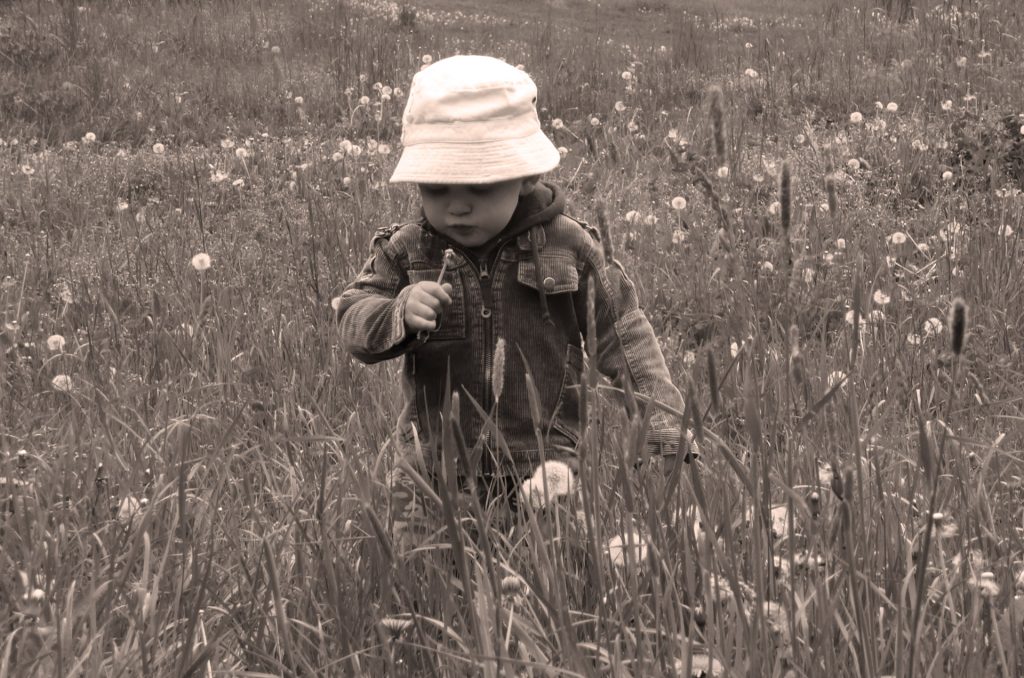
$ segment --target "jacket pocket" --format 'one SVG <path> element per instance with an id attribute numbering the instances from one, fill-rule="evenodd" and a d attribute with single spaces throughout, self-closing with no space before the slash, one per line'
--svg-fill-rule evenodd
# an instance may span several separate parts
<path id="1" fill-rule="evenodd" d="M 579 413 L 583 365 L 583 352 L 580 346 L 569 344 L 567 347 L 563 370 L 562 384 L 551 424 L 551 428 L 565 436 L 575 445 L 578 441 L 580 436 L 580 424 Z"/>
<path id="2" fill-rule="evenodd" d="M 430 333 L 430 341 L 464 339 L 466 335 L 465 292 L 459 272 L 448 270 L 444 275 L 442 282 L 446 282 L 452 285 L 452 303 L 442 313 L 438 321 L 438 327 Z M 441 268 L 408 270 L 410 284 L 426 281 L 436 282 L 441 272 Z"/>
<path id="3" fill-rule="evenodd" d="M 541 272 L 540 280 L 541 288 L 546 294 L 558 294 L 579 291 L 579 272 L 574 258 L 567 256 L 546 256 L 542 254 L 540 258 Z M 517 275 L 518 282 L 534 290 L 538 290 L 538 282 L 533 259 L 529 258 L 519 261 Z"/>

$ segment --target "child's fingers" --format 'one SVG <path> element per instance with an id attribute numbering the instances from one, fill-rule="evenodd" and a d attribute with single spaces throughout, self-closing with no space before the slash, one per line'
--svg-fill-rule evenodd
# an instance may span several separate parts
<path id="1" fill-rule="evenodd" d="M 437 301 L 440 305 L 436 310 L 440 311 L 441 307 L 448 306 L 451 302 L 451 297 L 452 287 L 450 283 L 440 284 L 428 281 L 419 284 L 421 289 L 433 299 Z"/>

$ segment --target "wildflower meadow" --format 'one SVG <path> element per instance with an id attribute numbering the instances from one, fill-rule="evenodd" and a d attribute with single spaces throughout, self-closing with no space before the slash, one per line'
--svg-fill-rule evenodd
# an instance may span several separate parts
<path id="1" fill-rule="evenodd" d="M 5 0 L 0 15 L 0 677 L 101 676 L 999 676 L 1024 676 L 1024 14 L 1015 0 L 524 0 L 518 3 L 219 0 Z M 548 179 L 567 189 L 568 213 L 598 228 L 607 253 L 626 265 L 687 405 L 677 416 L 688 457 L 649 458 L 642 443 L 654 407 L 585 369 L 579 470 L 547 461 L 520 488 L 519 514 L 423 480 L 427 532 L 414 544 L 396 538 L 387 499 L 400 397 L 396 364 L 361 365 L 340 347 L 331 302 L 364 264 L 375 229 L 419 216 L 415 192 L 387 182 L 401 149 L 401 116 L 410 80 L 421 66 L 454 53 L 485 53 L 522 66 L 538 83 L 540 121 L 563 157 Z M 466 453 L 456 416 L 445 418 L 446 455 Z M 501 346 L 502 370 L 521 369 L 514 348 Z"/>

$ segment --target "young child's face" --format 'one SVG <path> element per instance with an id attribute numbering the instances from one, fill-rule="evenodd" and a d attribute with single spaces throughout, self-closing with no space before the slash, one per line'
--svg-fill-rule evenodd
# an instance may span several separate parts
<path id="1" fill-rule="evenodd" d="M 419 184 L 423 210 L 431 225 L 440 232 L 464 247 L 476 247 L 484 244 L 500 233 L 508 224 L 521 196 L 532 190 L 533 185 L 522 178 L 490 184 Z"/>

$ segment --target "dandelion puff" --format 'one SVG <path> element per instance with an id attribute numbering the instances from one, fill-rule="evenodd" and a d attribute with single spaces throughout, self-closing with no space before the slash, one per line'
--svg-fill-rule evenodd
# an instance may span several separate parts
<path id="1" fill-rule="evenodd" d="M 639 532 L 631 529 L 623 535 L 615 535 L 606 543 L 606 550 L 613 565 L 617 567 L 624 567 L 630 559 L 639 564 L 647 558 L 648 545 L 644 537 Z"/>
<path id="2" fill-rule="evenodd" d="M 554 118 L 551 122 L 552 128 L 557 130 L 565 128 L 564 121 L 560 118 Z"/>
<path id="3" fill-rule="evenodd" d="M 936 317 L 931 317 L 924 322 L 922 328 L 924 335 L 928 337 L 936 336 L 941 333 L 943 326 L 942 321 Z"/>
<path id="4" fill-rule="evenodd" d="M 992 598 L 998 596 L 1000 588 L 996 581 L 994 573 L 988 571 L 984 571 L 976 578 L 972 578 L 968 580 L 968 585 L 979 594 L 982 598 Z"/>
<path id="5" fill-rule="evenodd" d="M 83 137 L 82 141 L 88 144 L 95 142 L 97 138 L 94 132 L 87 132 Z"/>
<path id="6" fill-rule="evenodd" d="M 941 177 L 944 182 L 948 182 L 952 181 L 953 177 L 953 173 L 949 170 L 944 170 Z"/>
<path id="7" fill-rule="evenodd" d="M 195 270 L 200 272 L 205 271 L 211 267 L 211 258 L 207 253 L 201 252 L 193 256 L 191 260 L 191 265 Z"/>
<path id="8" fill-rule="evenodd" d="M 951 340 L 951 349 L 955 356 L 961 355 L 963 351 L 966 337 L 968 317 L 968 305 L 961 297 L 957 297 L 953 301 L 949 312 L 948 323 Z"/>
<path id="9" fill-rule="evenodd" d="M 875 304 L 882 306 L 886 305 L 890 303 L 891 299 L 890 295 L 879 289 L 874 292 L 872 297 Z"/>
<path id="10" fill-rule="evenodd" d="M 524 482 L 521 488 L 522 494 L 534 509 L 543 508 L 558 498 L 569 495 L 575 490 L 575 477 L 570 467 L 564 462 L 552 460 L 539 465 L 533 475 Z"/>
<path id="11" fill-rule="evenodd" d="M 747 68 L 744 72 L 745 76 L 751 79 L 756 79 L 760 76 L 757 71 L 751 68 Z"/>
<path id="12" fill-rule="evenodd" d="M 858 111 L 853 111 L 849 117 L 849 121 L 853 124 L 859 124 L 863 122 L 863 115 Z"/>
<path id="13" fill-rule="evenodd" d="M 633 79 L 633 74 L 629 71 L 623 71 L 621 74 L 621 78 L 625 81 L 629 81 Z"/>
<path id="14" fill-rule="evenodd" d="M 681 196 L 677 196 L 671 199 L 671 207 L 676 210 L 683 210 L 687 207 L 687 202 L 685 198 Z"/>
<path id="15" fill-rule="evenodd" d="M 885 108 L 887 112 L 893 113 L 898 111 L 898 104 L 895 102 L 889 102 Z"/>
<path id="16" fill-rule="evenodd" d="M 859 170 L 861 166 L 859 159 L 855 158 L 851 158 L 846 162 L 847 166 L 850 171 L 855 172 Z"/>
<path id="17" fill-rule="evenodd" d="M 624 102 L 620 101 L 616 101 L 614 105 L 614 109 L 618 112 L 624 112 L 626 109 Z"/>
<path id="18" fill-rule="evenodd" d="M 52 378 L 51 383 L 54 390 L 61 392 L 68 393 L 72 392 L 74 384 L 71 377 L 66 374 L 58 374 Z"/>
<path id="19" fill-rule="evenodd" d="M 599 118 L 595 116 L 593 116 L 590 120 L 590 124 L 594 127 L 598 127 L 602 124 Z"/>
<path id="20" fill-rule="evenodd" d="M 53 352 L 63 351 L 66 342 L 64 336 L 57 334 L 55 334 L 48 337 L 47 342 L 47 346 L 50 351 Z"/>
<path id="21" fill-rule="evenodd" d="M 718 177 L 723 179 L 729 177 L 729 167 L 723 165 L 716 170 L 716 174 Z"/>
<path id="22" fill-rule="evenodd" d="M 154 154 L 161 155 L 165 153 L 165 148 L 164 144 L 158 142 L 152 146 L 152 150 Z"/>
<path id="23" fill-rule="evenodd" d="M 250 154 L 246 148 L 242 147 L 235 148 L 235 154 L 238 159 L 244 160 L 248 158 Z"/>
<path id="24" fill-rule="evenodd" d="M 889 235 L 889 242 L 894 245 L 903 245 L 907 240 L 906 234 L 900 231 L 896 231 Z"/>

